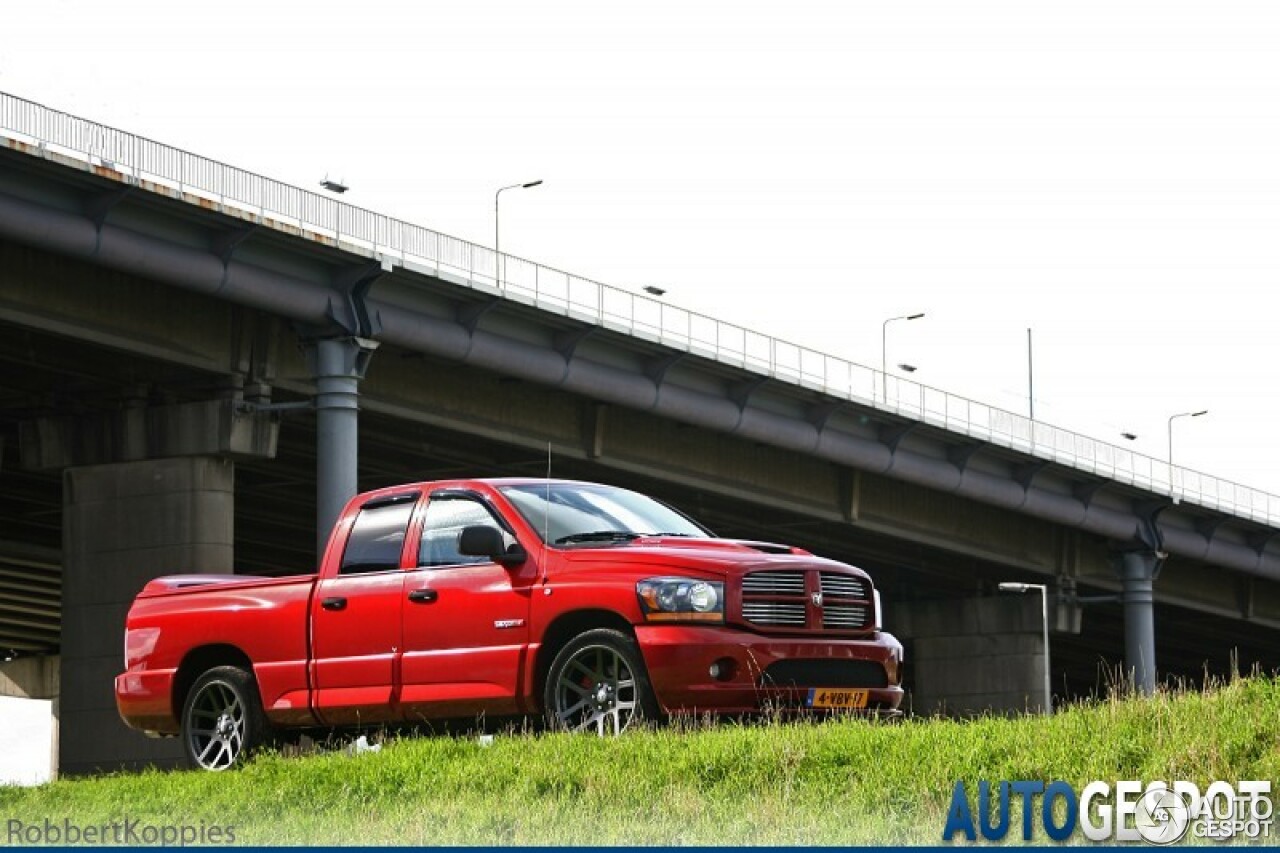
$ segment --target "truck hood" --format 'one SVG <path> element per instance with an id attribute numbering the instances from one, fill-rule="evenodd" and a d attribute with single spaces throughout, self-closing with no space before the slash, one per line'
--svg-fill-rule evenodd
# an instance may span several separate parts
<path id="1" fill-rule="evenodd" d="M 581 564 L 606 564 L 619 567 L 630 566 L 668 567 L 672 569 L 708 572 L 727 577 L 740 577 L 748 572 L 769 569 L 827 568 L 866 577 L 866 573 L 856 567 L 817 556 L 803 549 L 772 543 L 730 539 L 653 536 L 605 546 L 578 546 L 558 551 L 565 568 L 571 570 L 586 568 Z"/>

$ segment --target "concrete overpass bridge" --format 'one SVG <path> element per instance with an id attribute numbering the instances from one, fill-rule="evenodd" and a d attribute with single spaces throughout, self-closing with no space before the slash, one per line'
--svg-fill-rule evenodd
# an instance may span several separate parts
<path id="1" fill-rule="evenodd" d="M 16 658 L 0 667 L 0 692 L 57 698 L 64 771 L 173 759 L 172 745 L 136 739 L 116 721 L 111 698 L 124 610 L 145 579 L 172 571 L 276 573 L 312 570 L 318 535 L 353 491 L 418 478 L 545 473 L 550 445 L 554 474 L 630 485 L 671 501 L 726 535 L 779 539 L 866 567 L 891 603 L 887 622 L 907 642 L 912 704 L 921 711 L 1041 708 L 1045 658 L 1039 600 L 997 595 L 1000 580 L 1046 583 L 1052 589 L 1050 673 L 1058 697 L 1085 696 L 1100 685 L 1099 666 L 1126 661 L 1146 687 L 1160 677 L 1280 664 L 1280 499 L 631 293 L 516 258 L 6 95 L 0 95 L 0 648 Z"/>

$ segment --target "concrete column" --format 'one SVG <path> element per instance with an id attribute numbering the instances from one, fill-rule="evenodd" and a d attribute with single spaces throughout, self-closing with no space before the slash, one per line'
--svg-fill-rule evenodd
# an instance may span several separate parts
<path id="1" fill-rule="evenodd" d="M 347 501 L 358 492 L 358 410 L 359 382 L 363 377 L 377 342 L 355 337 L 317 339 L 307 343 L 308 357 L 316 386 L 315 405 L 317 421 L 317 559 L 321 558 L 333 524 Z"/>
<path id="2" fill-rule="evenodd" d="M 1146 550 L 1125 551 L 1121 556 L 1120 571 L 1125 627 L 1125 666 L 1133 681 L 1133 688 L 1145 696 L 1154 693 L 1156 666 L 1155 647 L 1153 582 L 1161 561 L 1154 552 Z"/>
<path id="3" fill-rule="evenodd" d="M 889 607 L 886 622 L 907 647 L 906 665 L 911 693 L 910 706 L 913 713 L 964 716 L 988 712 L 1005 713 L 1043 712 L 1046 653 L 1044 646 L 1040 595 L 1001 596 L 894 604 Z"/>
<path id="4" fill-rule="evenodd" d="M 64 472 L 63 541 L 64 565 L 60 722 L 60 772 L 74 774 L 151 764 L 170 767 L 182 758 L 177 739 L 152 740 L 126 727 L 119 718 L 114 701 L 114 677 L 123 669 L 123 624 L 132 599 L 144 584 L 159 575 L 183 573 L 230 573 L 233 568 L 234 463 L 210 457 L 183 457 L 72 468 Z"/>

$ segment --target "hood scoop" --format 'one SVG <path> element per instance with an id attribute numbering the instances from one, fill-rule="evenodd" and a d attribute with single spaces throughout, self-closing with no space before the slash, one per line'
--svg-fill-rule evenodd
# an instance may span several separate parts
<path id="1" fill-rule="evenodd" d="M 666 546 L 707 549 L 712 548 L 734 551 L 751 550 L 772 555 L 812 556 L 811 552 L 795 547 L 774 543 L 750 540 L 719 538 L 697 538 L 655 537 L 651 540 L 636 540 L 643 543 L 652 542 Z"/>
<path id="2" fill-rule="evenodd" d="M 806 556 L 812 556 L 810 552 L 796 547 L 767 542 L 748 540 L 732 540 L 737 544 L 767 554 Z"/>

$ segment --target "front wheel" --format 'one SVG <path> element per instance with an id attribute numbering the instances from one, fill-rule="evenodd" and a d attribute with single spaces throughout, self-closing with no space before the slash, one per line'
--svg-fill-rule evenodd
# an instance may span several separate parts
<path id="1" fill-rule="evenodd" d="M 243 762 L 244 758 L 266 742 L 269 732 L 269 725 L 264 714 L 255 680 L 251 674 L 235 666 L 222 666 L 209 670 L 199 677 L 190 691 L 184 704 L 181 734 L 187 759 L 195 767 L 213 771 L 221 771 Z"/>
<path id="2" fill-rule="evenodd" d="M 555 657 L 550 667 L 544 689 L 543 706 L 548 725 L 555 729 L 617 736 L 639 720 L 657 717 L 657 705 L 635 639 L 614 629 L 595 629 L 583 633 L 568 643 Z"/>

